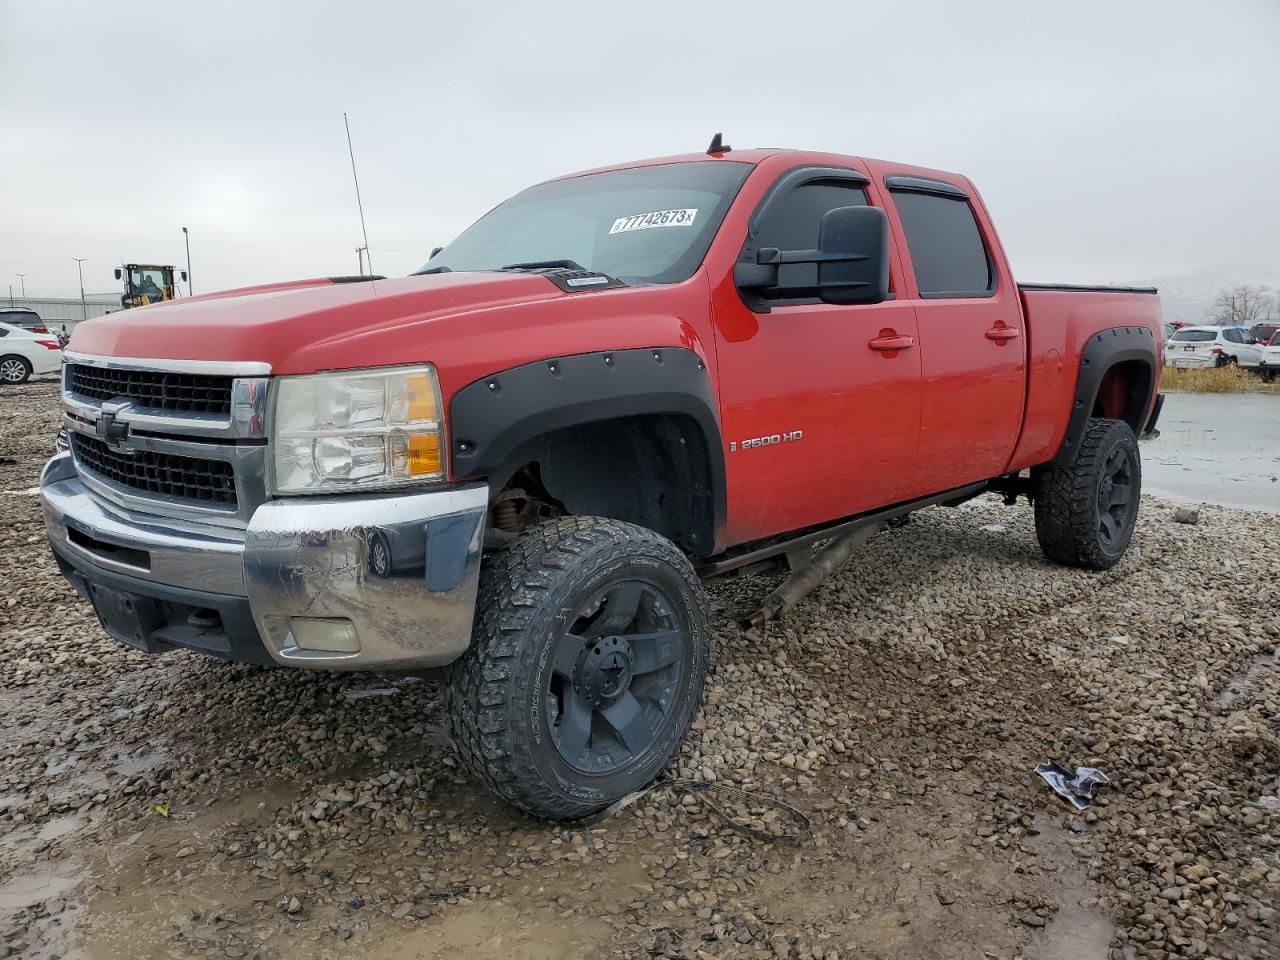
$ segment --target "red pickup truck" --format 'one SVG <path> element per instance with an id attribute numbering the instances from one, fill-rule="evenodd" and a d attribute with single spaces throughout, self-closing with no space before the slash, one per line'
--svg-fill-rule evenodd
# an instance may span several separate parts
<path id="1" fill-rule="evenodd" d="M 1129 544 L 1140 500 L 1138 437 L 1157 417 L 1162 328 L 1154 290 L 1016 284 L 985 206 L 967 177 L 897 163 L 789 150 L 733 151 L 716 141 L 708 152 L 620 165 L 537 184 L 495 208 L 408 277 L 303 280 L 188 298 L 90 321 L 76 327 L 64 365 L 65 448 L 45 468 L 40 487 L 56 561 L 115 638 L 147 652 L 183 647 L 238 661 L 341 670 L 392 670 L 447 665 L 451 738 L 466 767 L 505 799 L 534 815 L 571 820 L 601 809 L 653 778 L 675 755 L 699 706 L 710 653 L 703 578 L 805 559 L 818 540 L 987 492 L 1031 499 L 1043 551 L 1055 562 L 1096 570 L 1114 565 Z"/>

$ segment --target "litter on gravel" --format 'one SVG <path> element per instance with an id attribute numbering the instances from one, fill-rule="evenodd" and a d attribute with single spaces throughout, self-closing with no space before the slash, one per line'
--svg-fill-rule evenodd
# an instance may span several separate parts
<path id="1" fill-rule="evenodd" d="M 1066 799 L 1078 810 L 1083 810 L 1089 807 L 1093 799 L 1094 786 L 1111 784 L 1110 778 L 1100 770 L 1090 767 L 1077 767 L 1074 774 L 1054 760 L 1037 766 L 1036 771 L 1057 793 Z"/>

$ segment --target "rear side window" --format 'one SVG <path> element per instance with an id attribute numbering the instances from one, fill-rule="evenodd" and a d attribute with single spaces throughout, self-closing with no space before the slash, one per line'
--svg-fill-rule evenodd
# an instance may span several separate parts
<path id="1" fill-rule="evenodd" d="M 800 185 L 768 206 L 755 230 L 754 243 L 757 248 L 773 247 L 782 250 L 808 250 L 817 248 L 822 217 L 830 210 L 842 207 L 868 205 L 863 187 L 851 182 L 816 180 Z M 817 281 L 817 264 L 784 264 L 779 267 L 779 285 L 790 287 L 785 293 L 789 299 L 798 299 L 796 287 L 815 288 Z"/>
<path id="2" fill-rule="evenodd" d="M 920 293 L 923 297 L 968 296 L 986 296 L 994 292 L 994 280 L 988 255 L 973 212 L 966 199 L 926 193 L 891 191 L 904 229 Z"/>
<path id="3" fill-rule="evenodd" d="M 1171 339 L 1177 341 L 1183 341 L 1206 342 L 1216 340 L 1216 335 L 1213 331 L 1201 330 L 1191 330 L 1183 329 L 1174 333 Z"/>
<path id="4" fill-rule="evenodd" d="M 1240 344 L 1244 342 L 1244 339 L 1239 331 L 1233 328 L 1224 331 L 1224 338 L 1230 342 Z"/>

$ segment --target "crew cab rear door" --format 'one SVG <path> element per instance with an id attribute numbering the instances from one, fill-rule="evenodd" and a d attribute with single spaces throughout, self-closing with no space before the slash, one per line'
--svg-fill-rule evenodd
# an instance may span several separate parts
<path id="1" fill-rule="evenodd" d="M 752 540 L 909 499 L 915 470 L 920 411 L 920 365 L 913 305 L 895 300 L 869 305 L 832 305 L 811 296 L 793 296 L 794 288 L 817 282 L 815 264 L 784 265 L 787 292 L 762 295 L 735 288 L 730 275 L 713 293 L 723 434 L 725 443 L 730 543 Z M 781 172 L 754 208 L 738 261 L 752 263 L 759 248 L 816 249 L 822 215 L 834 208 L 868 204 L 868 177 L 858 170 L 830 167 L 799 167 Z M 891 256 L 891 285 L 901 282 L 895 257 Z"/>
<path id="2" fill-rule="evenodd" d="M 926 493 L 937 492 L 999 475 L 1005 470 L 1018 439 L 1025 404 L 1027 336 L 1018 292 L 984 209 L 963 177 L 947 181 L 889 171 L 882 178 L 891 199 L 889 205 L 907 274 L 907 298 L 914 306 L 919 331 L 922 386 L 918 477 Z"/>

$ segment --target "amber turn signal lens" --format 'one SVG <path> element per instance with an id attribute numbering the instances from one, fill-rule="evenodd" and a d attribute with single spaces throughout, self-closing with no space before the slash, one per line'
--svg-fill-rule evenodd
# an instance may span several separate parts
<path id="1" fill-rule="evenodd" d="M 441 472 L 441 457 L 439 436 L 435 434 L 409 436 L 407 446 L 408 472 L 409 477 L 438 474 Z"/>
<path id="2" fill-rule="evenodd" d="M 432 378 L 426 374 L 418 374 L 407 377 L 406 386 L 408 405 L 408 419 L 411 423 L 437 419 L 434 384 Z"/>

